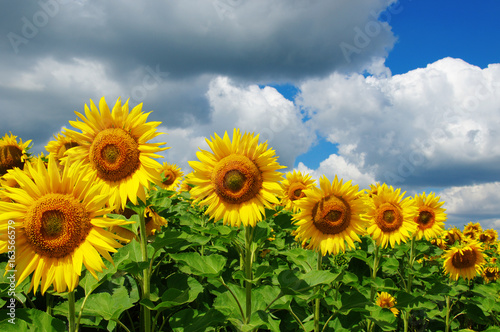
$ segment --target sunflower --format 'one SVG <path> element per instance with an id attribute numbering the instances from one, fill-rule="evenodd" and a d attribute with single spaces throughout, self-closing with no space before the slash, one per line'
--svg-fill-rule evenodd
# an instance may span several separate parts
<path id="1" fill-rule="evenodd" d="M 32 140 L 28 140 L 24 144 L 21 138 L 17 143 L 17 137 L 10 133 L 10 137 L 7 133 L 4 137 L 0 138 L 0 176 L 1 176 L 7 173 L 7 170 L 17 167 L 22 169 L 25 162 L 28 158 L 27 150 Z"/>
<path id="2" fill-rule="evenodd" d="M 67 136 L 76 141 L 79 145 L 70 149 L 66 152 L 71 161 L 82 160 L 85 168 L 84 172 L 96 175 L 98 180 L 103 183 L 103 191 L 111 194 L 110 205 L 120 204 L 122 208 L 126 205 L 127 197 L 133 204 L 137 204 L 137 196 L 145 203 L 146 197 L 145 189 L 149 189 L 151 181 L 159 186 L 162 180 L 158 170 L 162 167 L 154 158 L 160 158 L 155 153 L 168 149 L 159 147 L 166 143 L 146 143 L 161 134 L 155 131 L 160 122 L 146 122 L 149 113 L 142 113 L 142 104 L 137 105 L 129 112 L 128 100 L 123 106 L 119 97 L 111 112 L 103 96 L 99 103 L 99 110 L 90 99 L 90 109 L 85 104 L 85 115 L 75 112 L 82 121 L 69 121 L 72 126 L 82 131 L 82 134 L 72 130 L 65 131 Z"/>
<path id="3" fill-rule="evenodd" d="M 482 276 L 485 283 L 487 283 L 498 280 L 500 277 L 500 271 L 498 267 L 494 266 L 491 266 L 484 268 L 481 273 L 481 277 Z"/>
<path id="4" fill-rule="evenodd" d="M 476 274 L 481 272 L 482 266 L 486 263 L 481 244 L 476 241 L 473 241 L 460 247 L 454 247 L 447 251 L 444 255 L 445 260 L 443 266 L 446 274 L 450 274 L 450 278 L 457 281 L 459 277 L 466 279 L 473 279 L 476 275 Z"/>
<path id="5" fill-rule="evenodd" d="M 478 242 L 479 241 L 488 245 L 494 244 L 497 240 L 498 238 L 498 234 L 496 230 L 492 229 L 488 229 L 483 232 L 479 234 L 478 238 Z"/>
<path id="6" fill-rule="evenodd" d="M 465 226 L 464 225 L 463 235 L 468 238 L 473 240 L 478 238 L 479 234 L 483 231 L 481 226 L 480 223 L 476 222 L 477 223 L 469 222 L 470 223 Z"/>
<path id="7" fill-rule="evenodd" d="M 381 293 L 377 293 L 376 305 L 380 306 L 382 308 L 387 308 L 395 315 L 393 316 L 397 316 L 399 312 L 399 310 L 394 307 L 396 304 L 396 300 L 393 296 L 386 292 L 379 292 Z"/>
<path id="8" fill-rule="evenodd" d="M 275 196 L 280 194 L 281 190 L 279 183 L 282 179 L 281 173 L 276 171 L 284 167 L 279 165 L 273 149 L 268 148 L 267 142 L 259 144 L 258 139 L 259 135 L 248 133 L 241 134 L 239 129 L 234 129 L 232 142 L 226 131 L 222 139 L 216 134 L 212 140 L 206 140 L 212 152 L 201 150 L 197 152 L 197 156 L 200 161 L 189 161 L 190 165 L 194 170 L 189 182 L 195 186 L 190 191 L 191 197 L 202 206 L 208 205 L 206 212 L 216 221 L 222 218 L 224 224 L 239 227 L 242 222 L 244 226 L 255 226 L 257 222 L 262 220 L 266 208 L 271 208 L 271 204 L 279 204 L 279 200 Z"/>
<path id="9" fill-rule="evenodd" d="M 417 230 L 414 235 L 418 241 L 424 236 L 426 240 L 430 240 L 434 238 L 438 238 L 444 231 L 444 223 L 446 219 L 445 209 L 440 207 L 445 203 L 439 201 L 441 197 L 436 197 L 434 193 L 426 195 L 425 191 L 422 195 L 415 195 L 415 203 L 418 210 L 413 220 L 418 224 Z"/>
<path id="10" fill-rule="evenodd" d="M 163 217 L 158 214 L 151 206 L 147 207 L 146 207 L 145 211 L 146 231 L 148 235 L 153 235 L 160 231 L 162 226 L 166 226 L 168 225 L 168 221 Z"/>
<path id="11" fill-rule="evenodd" d="M 401 189 L 394 190 L 392 186 L 388 187 L 385 183 L 382 185 L 378 185 L 376 189 L 377 194 L 372 196 L 368 201 L 368 210 L 366 217 L 370 223 L 367 229 L 367 233 L 371 235 L 377 244 L 385 248 L 389 243 L 393 248 L 396 243 L 406 242 L 417 229 L 417 225 L 413 218 L 417 210 L 413 200 L 409 197 L 403 199 L 405 192 L 400 193 Z"/>
<path id="12" fill-rule="evenodd" d="M 53 135 L 55 140 L 49 141 L 45 147 L 46 151 L 50 153 L 55 155 L 56 159 L 59 163 L 63 163 L 64 161 L 66 151 L 79 145 L 78 142 L 70 137 L 66 136 L 65 132 L 56 134 L 58 136 Z"/>
<path id="13" fill-rule="evenodd" d="M 295 204 L 301 211 L 294 216 L 295 224 L 299 226 L 295 231 L 296 239 L 304 244 L 309 242 L 307 248 L 316 250 L 320 250 L 323 256 L 327 253 L 337 254 L 346 250 L 346 242 L 348 248 L 355 248 L 354 241 L 361 242 L 359 235 L 365 234 L 366 221 L 360 216 L 365 212 L 366 207 L 365 200 L 360 198 L 362 193 L 358 191 L 358 185 L 353 186 L 350 181 L 344 183 L 335 176 L 332 184 L 324 175 L 320 179 L 320 188 L 314 187 L 305 190 L 305 197 L 296 201 Z"/>
<path id="14" fill-rule="evenodd" d="M 161 165 L 160 172 L 163 179 L 160 186 L 164 189 L 174 191 L 178 188 L 184 174 L 178 166 L 174 164 L 170 164 L 166 162 Z"/>
<path id="15" fill-rule="evenodd" d="M 96 271 L 101 271 L 104 266 L 101 256 L 112 262 L 109 252 L 115 252 L 121 245 L 114 240 L 120 238 L 105 230 L 106 227 L 124 225 L 127 221 L 109 219 L 103 215 L 111 212 L 112 208 L 102 208 L 108 200 L 107 195 L 100 194 L 102 185 L 95 182 L 82 171 L 78 164 L 73 167 L 65 167 L 61 174 L 54 157 L 50 155 L 47 168 L 40 158 L 36 166 L 27 165 L 26 170 L 16 169 L 9 171 L 15 179 L 20 188 L 5 186 L 5 194 L 12 202 L 0 202 L 0 235 L 0 252 L 7 252 L 7 231 L 14 220 L 16 235 L 16 279 L 18 285 L 32 273 L 31 286 L 35 293 L 40 283 L 42 295 L 52 284 L 56 292 L 72 291 L 78 284 L 83 264 L 92 275 L 97 278 Z"/>
<path id="16" fill-rule="evenodd" d="M 300 171 L 294 171 L 292 172 L 288 172 L 285 179 L 281 182 L 282 190 L 282 199 L 281 204 L 287 209 L 295 213 L 299 211 L 295 204 L 295 201 L 306 196 L 303 190 L 311 188 L 315 184 L 315 180 L 311 179 L 311 176 L 307 174 L 303 175 Z"/>

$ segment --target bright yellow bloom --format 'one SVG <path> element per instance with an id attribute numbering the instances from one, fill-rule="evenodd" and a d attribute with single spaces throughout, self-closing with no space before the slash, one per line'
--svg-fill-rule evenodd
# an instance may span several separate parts
<path id="1" fill-rule="evenodd" d="M 386 292 L 379 292 L 381 293 L 377 293 L 377 295 L 376 304 L 382 308 L 387 308 L 396 316 L 398 315 L 399 311 L 398 309 L 394 307 L 396 304 L 396 300 L 393 296 Z"/>
<path id="2" fill-rule="evenodd" d="M 481 274 L 485 283 L 487 283 L 495 281 L 499 279 L 500 277 L 500 272 L 498 267 L 496 266 L 490 266 L 483 269 Z"/>
<path id="3" fill-rule="evenodd" d="M 481 244 L 475 241 L 473 241 L 460 247 L 455 247 L 447 251 L 444 255 L 445 260 L 443 266 L 446 274 L 450 274 L 450 278 L 453 280 L 458 280 L 459 276 L 465 279 L 473 279 L 482 270 L 482 266 L 486 263 L 481 245 Z"/>
<path id="4" fill-rule="evenodd" d="M 475 239 L 477 239 L 479 235 L 482 231 L 482 227 L 481 227 L 480 223 L 476 222 L 477 223 L 470 222 L 464 227 L 463 234 L 464 236 L 474 240 Z"/>
<path id="5" fill-rule="evenodd" d="M 108 199 L 108 195 L 100 194 L 102 185 L 95 182 L 93 178 L 86 176 L 78 164 L 73 167 L 65 167 L 61 174 L 54 157 L 50 154 L 47 168 L 40 158 L 36 166 L 32 166 L 28 163 L 25 171 L 17 168 L 10 172 L 19 187 L 5 186 L 5 194 L 12 202 L 0 202 L 0 235 L 0 252 L 8 252 L 8 242 L 7 231 L 12 229 L 9 225 L 15 227 L 16 252 L 16 280 L 18 285 L 32 273 L 31 285 L 35 293 L 40 283 L 42 295 L 52 284 L 56 292 L 72 291 L 78 284 L 83 264 L 97 279 L 96 271 L 101 271 L 105 266 L 100 256 L 112 262 L 109 252 L 115 252 L 121 245 L 114 240 L 120 238 L 105 230 L 111 226 L 118 226 L 128 223 L 122 220 L 113 220 L 104 216 L 113 209 L 104 207 Z M 13 269 L 8 264 L 6 269 Z"/>
<path id="6" fill-rule="evenodd" d="M 312 177 L 308 174 L 303 174 L 299 171 L 294 170 L 293 173 L 289 171 L 286 175 L 286 179 L 281 182 L 282 189 L 283 188 L 281 204 L 287 209 L 295 213 L 299 210 L 298 209 L 295 204 L 295 201 L 306 196 L 303 190 L 311 188 L 315 184 L 315 180 L 310 178 Z"/>
<path id="7" fill-rule="evenodd" d="M 0 138 L 0 177 L 8 172 L 6 171 L 15 167 L 23 169 L 24 162 L 28 159 L 27 150 L 32 140 L 29 140 L 23 143 L 21 138 L 17 143 L 17 137 L 10 133 L 10 137 L 7 133 L 4 137 Z"/>
<path id="8" fill-rule="evenodd" d="M 257 222 L 262 220 L 266 208 L 271 208 L 273 204 L 280 204 L 276 196 L 280 194 L 281 190 L 279 183 L 282 179 L 282 175 L 277 170 L 285 167 L 279 165 L 273 149 L 268 148 L 267 143 L 258 144 L 258 136 L 251 133 L 241 134 L 239 129 L 234 129 L 232 142 L 226 132 L 222 138 L 217 135 L 211 140 L 206 140 L 212 152 L 201 150 L 197 152 L 197 156 L 200 161 L 192 161 L 188 163 L 194 170 L 189 182 L 195 186 L 190 190 L 191 197 L 202 206 L 208 206 L 205 213 L 209 215 L 216 221 L 222 219 L 224 224 L 239 227 L 241 223 L 245 226 L 255 226 Z"/>
<path id="9" fill-rule="evenodd" d="M 63 163 L 63 161 L 66 157 L 65 156 L 65 152 L 70 149 L 79 145 L 75 140 L 70 137 L 66 136 L 65 132 L 57 133 L 57 136 L 54 135 L 55 140 L 49 141 L 45 148 L 49 154 L 55 154 L 56 159 L 59 163 Z"/>
<path id="10" fill-rule="evenodd" d="M 160 186 L 164 189 L 174 191 L 178 188 L 184 174 L 181 170 L 181 168 L 174 164 L 169 164 L 168 162 L 164 162 L 161 168 L 160 167 L 160 172 L 162 176 L 162 181 Z"/>
<path id="11" fill-rule="evenodd" d="M 82 133 L 70 130 L 65 131 L 67 136 L 75 141 L 80 145 L 69 149 L 66 153 L 71 162 L 82 160 L 85 168 L 84 172 L 96 176 L 103 185 L 103 191 L 111 194 L 110 205 L 120 204 L 122 208 L 127 204 L 127 197 L 133 204 L 137 204 L 137 197 L 146 202 L 146 189 L 150 188 L 150 182 L 160 185 L 162 179 L 158 170 L 162 167 L 154 158 L 161 158 L 156 153 L 168 149 L 159 147 L 166 143 L 147 143 L 159 135 L 156 128 L 161 122 L 146 122 L 149 114 L 141 112 L 142 104 L 137 105 L 129 112 L 128 100 L 123 106 L 119 98 L 111 111 L 103 98 L 99 101 L 99 108 L 90 100 L 90 109 L 85 104 L 85 115 L 75 112 L 82 121 L 69 121 L 72 126 L 82 131 Z"/>
<path id="12" fill-rule="evenodd" d="M 446 219 L 446 213 L 443 212 L 446 210 L 440 207 L 445 203 L 439 201 L 441 197 L 436 197 L 434 193 L 427 195 L 425 192 L 420 195 L 415 195 L 415 204 L 418 209 L 414 219 L 418 226 L 417 231 L 413 234 L 418 241 L 424 236 L 426 240 L 430 240 L 434 238 L 438 238 L 444 231 L 444 223 Z"/>
<path id="13" fill-rule="evenodd" d="M 295 222 L 299 227 L 295 232 L 296 238 L 304 244 L 309 241 L 307 248 L 320 251 L 324 256 L 328 253 L 338 254 L 340 252 L 345 252 L 347 242 L 347 248 L 355 248 L 354 241 L 361 242 L 359 237 L 365 234 L 366 221 L 361 216 L 366 210 L 365 200 L 360 197 L 362 193 L 358 191 L 358 185 L 352 186 L 350 181 L 344 183 L 335 176 L 332 183 L 324 176 L 320 178 L 320 189 L 316 187 L 312 187 L 304 190 L 305 194 L 304 198 L 295 201 L 296 206 L 301 210 L 294 216 Z"/>
<path id="14" fill-rule="evenodd" d="M 151 206 L 147 207 L 146 207 L 145 211 L 146 233 L 149 235 L 153 235 L 157 233 L 155 232 L 161 231 L 161 227 L 163 226 L 167 226 L 168 225 L 168 221 L 163 217 L 158 214 Z"/>
<path id="15" fill-rule="evenodd" d="M 498 234 L 496 230 L 492 229 L 488 229 L 486 230 L 480 234 L 479 233 L 478 239 L 479 241 L 488 245 L 492 244 L 496 242 L 498 238 Z"/>
<path id="16" fill-rule="evenodd" d="M 413 218 L 417 210 L 413 200 L 409 197 L 403 199 L 405 192 L 400 193 L 401 189 L 394 190 L 392 186 L 388 187 L 385 183 L 382 185 L 378 185 L 376 189 L 377 194 L 372 196 L 368 201 L 368 211 L 366 217 L 370 224 L 367 229 L 367 233 L 371 235 L 378 245 L 384 248 L 388 246 L 394 247 L 396 243 L 406 242 L 417 229 L 417 225 Z"/>

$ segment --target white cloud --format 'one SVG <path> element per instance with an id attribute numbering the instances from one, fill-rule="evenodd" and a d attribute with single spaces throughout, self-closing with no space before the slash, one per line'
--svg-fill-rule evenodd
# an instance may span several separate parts
<path id="1" fill-rule="evenodd" d="M 500 139 L 500 111 L 500 64 L 493 64 L 482 70 L 459 59 L 445 58 L 420 69 L 413 70 L 405 74 L 385 77 L 334 74 L 327 78 L 306 81 L 300 86 L 301 92 L 297 101 L 300 106 L 306 109 L 311 117 L 310 124 L 332 143 L 338 143 L 340 151 L 346 146 L 355 147 L 342 154 L 348 162 L 355 162 L 355 156 L 364 155 L 364 165 L 359 165 L 362 172 L 375 170 L 376 180 L 382 182 L 413 183 L 429 181 L 420 185 L 432 185 L 432 181 L 442 181 L 438 185 L 455 181 L 459 177 L 464 183 L 483 180 L 476 172 L 499 176 L 500 148 L 497 143 Z"/>

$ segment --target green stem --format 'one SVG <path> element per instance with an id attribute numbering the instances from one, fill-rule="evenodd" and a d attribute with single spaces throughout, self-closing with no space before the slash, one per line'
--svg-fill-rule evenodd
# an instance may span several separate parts
<path id="1" fill-rule="evenodd" d="M 415 237 L 411 237 L 410 248 L 410 255 L 407 269 L 408 275 L 408 277 L 406 285 L 406 293 L 411 294 L 412 285 L 413 281 L 413 268 L 415 257 Z M 404 332 L 407 332 L 409 327 L 409 324 L 408 324 L 410 316 L 410 311 L 406 310 L 403 316 L 404 324 Z"/>
<path id="2" fill-rule="evenodd" d="M 315 293 L 317 297 L 315 300 L 314 319 L 314 331 L 316 332 L 320 332 L 319 325 L 320 305 L 320 301 L 319 294 L 321 286 L 318 285 L 315 290 Z M 322 268 L 322 256 L 323 258 L 321 251 L 318 251 L 317 265 L 317 269 L 319 272 Z"/>
<path id="3" fill-rule="evenodd" d="M 373 265 L 371 278 L 372 280 L 370 297 L 370 301 L 373 303 L 375 300 L 376 289 L 375 288 L 375 281 L 377 276 L 380 260 L 380 249 L 376 242 L 374 240 L 373 242 L 374 247 L 373 260 Z M 373 331 L 374 325 L 373 321 L 369 320 L 368 319 L 367 325 L 367 329 L 369 332 Z"/>
<path id="4" fill-rule="evenodd" d="M 252 245 L 254 232 L 254 228 L 250 226 L 245 226 L 245 253 L 244 251 L 245 268 L 246 282 L 245 280 L 246 302 L 246 325 L 250 322 L 252 311 L 252 289 L 253 279 L 252 266 L 253 260 Z"/>
<path id="5" fill-rule="evenodd" d="M 230 293 L 233 297 L 238 306 L 241 315 L 243 320 L 245 320 L 245 314 L 243 311 L 243 309 L 238 299 L 235 294 L 228 286 L 224 281 L 222 277 L 219 278 L 221 279 L 219 279 L 223 285 Z"/>
<path id="6" fill-rule="evenodd" d="M 143 262 L 148 262 L 147 247 L 147 236 L 145 218 L 144 212 L 145 208 L 141 207 L 138 212 L 140 224 L 140 239 L 141 257 Z M 150 300 L 150 270 L 149 266 L 143 269 L 142 288 L 142 299 Z M 151 332 L 151 313 L 150 309 L 143 305 L 141 307 L 141 317 L 143 329 L 144 332 Z"/>
<path id="7" fill-rule="evenodd" d="M 446 324 L 445 328 L 445 332 L 449 332 L 450 330 L 450 322 L 451 324 L 450 315 L 451 308 L 450 305 L 450 298 L 447 294 L 445 297 L 446 303 L 446 313 L 445 324 Z"/>
<path id="8" fill-rule="evenodd" d="M 76 316 L 75 311 L 75 297 L 74 290 L 68 293 L 68 303 L 69 307 L 68 311 L 68 315 L 69 329 L 68 327 L 69 332 L 73 332 L 76 331 L 76 327 L 75 320 Z"/>

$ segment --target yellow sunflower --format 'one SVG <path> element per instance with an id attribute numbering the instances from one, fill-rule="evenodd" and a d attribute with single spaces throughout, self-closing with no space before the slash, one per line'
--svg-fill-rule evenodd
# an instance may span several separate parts
<path id="1" fill-rule="evenodd" d="M 389 244 L 392 248 L 397 243 L 406 242 L 417 229 L 417 225 L 413 219 L 417 209 L 411 197 L 403 199 L 405 192 L 400 193 L 401 189 L 394 190 L 392 186 L 388 187 L 385 183 L 376 187 L 377 194 L 372 196 L 368 201 L 368 211 L 366 217 L 370 223 L 367 229 L 367 233 L 370 234 L 377 244 L 384 248 Z"/>
<path id="2" fill-rule="evenodd" d="M 162 181 L 160 186 L 164 189 L 174 191 L 178 188 L 184 174 L 181 170 L 181 168 L 174 164 L 169 164 L 168 162 L 164 162 L 160 168 L 160 172 L 162 176 Z"/>
<path id="3" fill-rule="evenodd" d="M 295 224 L 299 226 L 295 231 L 296 239 L 304 244 L 309 241 L 307 248 L 320 251 L 324 257 L 327 253 L 337 254 L 340 252 L 345 252 L 347 242 L 347 248 L 355 248 L 354 241 L 361 242 L 359 236 L 365 234 L 366 221 L 360 216 L 365 212 L 366 207 L 365 200 L 360 198 L 361 193 L 358 189 L 358 185 L 353 186 L 350 181 L 344 183 L 335 176 L 332 184 L 324 175 L 320 179 L 320 188 L 314 187 L 305 190 L 305 197 L 296 201 L 295 204 L 301 211 L 294 216 Z"/>
<path id="4" fill-rule="evenodd" d="M 32 140 L 28 140 L 24 144 L 21 138 L 17 143 L 17 137 L 10 133 L 10 137 L 7 133 L 4 137 L 0 138 L 0 177 L 8 172 L 6 171 L 15 167 L 22 169 L 25 162 L 28 158 L 27 150 Z"/>
<path id="5" fill-rule="evenodd" d="M 127 198 L 135 205 L 138 197 L 143 201 L 147 200 L 145 190 L 150 188 L 150 182 L 160 185 L 161 181 L 159 170 L 162 165 L 152 158 L 161 158 L 155 153 L 168 149 L 159 147 L 166 143 L 146 143 L 161 134 L 155 131 L 160 122 L 146 122 L 149 113 L 142 113 L 142 104 L 137 105 L 129 112 L 128 100 L 123 106 L 120 99 L 118 99 L 111 112 L 103 97 L 99 103 L 99 108 L 90 100 L 90 109 L 85 104 L 85 115 L 75 112 L 82 121 L 69 121 L 72 126 L 82 131 L 82 134 L 72 130 L 65 131 L 67 136 L 76 141 L 79 145 L 70 149 L 66 153 L 72 162 L 80 160 L 84 161 L 85 173 L 96 175 L 98 180 L 103 183 L 103 191 L 111 194 L 110 205 L 120 204 L 122 208 L 126 205 Z"/>
<path id="6" fill-rule="evenodd" d="M 498 234 L 496 230 L 492 229 L 488 229 L 483 232 L 479 234 L 478 239 L 479 241 L 488 245 L 494 244 L 497 240 L 498 238 Z"/>
<path id="7" fill-rule="evenodd" d="M 224 224 L 239 227 L 242 222 L 244 226 L 255 226 L 257 222 L 262 220 L 266 208 L 271 208 L 271 204 L 280 204 L 276 196 L 280 194 L 281 190 L 279 183 L 282 179 L 281 173 L 276 171 L 284 167 L 278 164 L 274 149 L 268 149 L 267 143 L 259 144 L 258 139 L 259 135 L 248 133 L 241 134 L 239 129 L 234 129 L 232 142 L 226 131 L 222 139 L 216 134 L 212 140 L 206 140 L 212 152 L 201 150 L 197 152 L 197 156 L 200 161 L 189 161 L 190 165 L 194 171 L 189 181 L 194 186 L 190 191 L 191 197 L 202 206 L 208 205 L 206 212 L 216 221 L 222 219 Z"/>
<path id="8" fill-rule="evenodd" d="M 453 280 L 458 280 L 459 276 L 465 279 L 473 279 L 476 275 L 482 271 L 482 266 L 486 263 L 481 244 L 475 241 L 473 241 L 460 247 L 454 247 L 447 251 L 444 255 L 445 260 L 443 266 L 446 274 L 450 274 L 450 278 Z"/>
<path id="9" fill-rule="evenodd" d="M 79 145 L 78 142 L 70 137 L 66 136 L 65 132 L 56 134 L 58 136 L 53 135 L 55 140 L 49 141 L 45 147 L 46 151 L 50 154 L 54 154 L 58 163 L 62 163 L 65 157 L 65 153 L 66 151 Z"/>
<path id="10" fill-rule="evenodd" d="M 295 170 L 292 172 L 288 172 L 285 179 L 281 182 L 281 185 L 283 190 L 282 195 L 282 199 L 281 204 L 287 209 L 295 213 L 299 211 L 295 204 L 295 201 L 306 196 L 303 190 L 311 188 L 315 184 L 315 180 L 310 178 L 312 177 L 308 174 L 303 175 L 300 171 Z"/>
<path id="11" fill-rule="evenodd" d="M 167 226 L 168 225 L 168 221 L 163 217 L 158 214 L 151 206 L 147 207 L 146 207 L 145 211 L 146 231 L 148 235 L 153 235 L 157 233 L 155 232 L 161 231 L 161 227 L 163 226 Z"/>
<path id="12" fill-rule="evenodd" d="M 32 273 L 31 286 L 35 293 L 40 283 L 42 295 L 52 284 L 56 292 L 72 291 L 78 284 L 83 264 L 91 274 L 97 278 L 96 271 L 101 271 L 104 266 L 101 256 L 112 262 L 109 252 L 115 252 L 121 245 L 114 240 L 120 238 L 105 230 L 106 227 L 124 225 L 126 221 L 110 219 L 104 216 L 113 209 L 104 207 L 109 197 L 100 194 L 102 185 L 85 176 L 78 164 L 71 168 L 65 167 L 61 174 L 53 155 L 49 156 L 48 168 L 40 158 L 36 166 L 27 165 L 26 170 L 16 169 L 10 171 L 20 188 L 5 186 L 5 194 L 12 202 L 0 202 L 0 235 L 0 252 L 7 252 L 8 248 L 7 230 L 11 230 L 8 226 L 14 222 L 16 243 L 15 260 L 16 279 L 18 285 Z M 12 270 L 11 266 L 7 265 L 6 270 Z"/>
<path id="13" fill-rule="evenodd" d="M 398 315 L 399 311 L 395 306 L 396 304 L 396 300 L 393 296 L 386 292 L 379 292 L 381 293 L 377 293 L 376 305 L 380 306 L 382 308 L 387 308 L 396 316 Z"/>
<path id="14" fill-rule="evenodd" d="M 446 210 L 440 207 L 445 203 L 440 201 L 440 197 L 436 197 L 434 193 L 426 195 L 425 191 L 422 195 L 415 195 L 415 204 L 418 209 L 414 219 L 418 226 L 414 235 L 418 241 L 424 236 L 426 240 L 430 240 L 434 238 L 438 238 L 444 231 L 444 223 L 446 219 L 446 213 L 443 212 Z"/>
<path id="15" fill-rule="evenodd" d="M 481 226 L 480 223 L 476 222 L 477 223 L 469 222 L 465 227 L 464 225 L 463 235 L 468 238 L 473 240 L 478 238 L 479 234 L 483 231 Z"/>
<path id="16" fill-rule="evenodd" d="M 490 266 L 483 269 L 481 275 L 482 276 L 485 283 L 487 283 L 495 281 L 499 279 L 500 277 L 500 271 L 498 267 L 496 266 Z"/>

